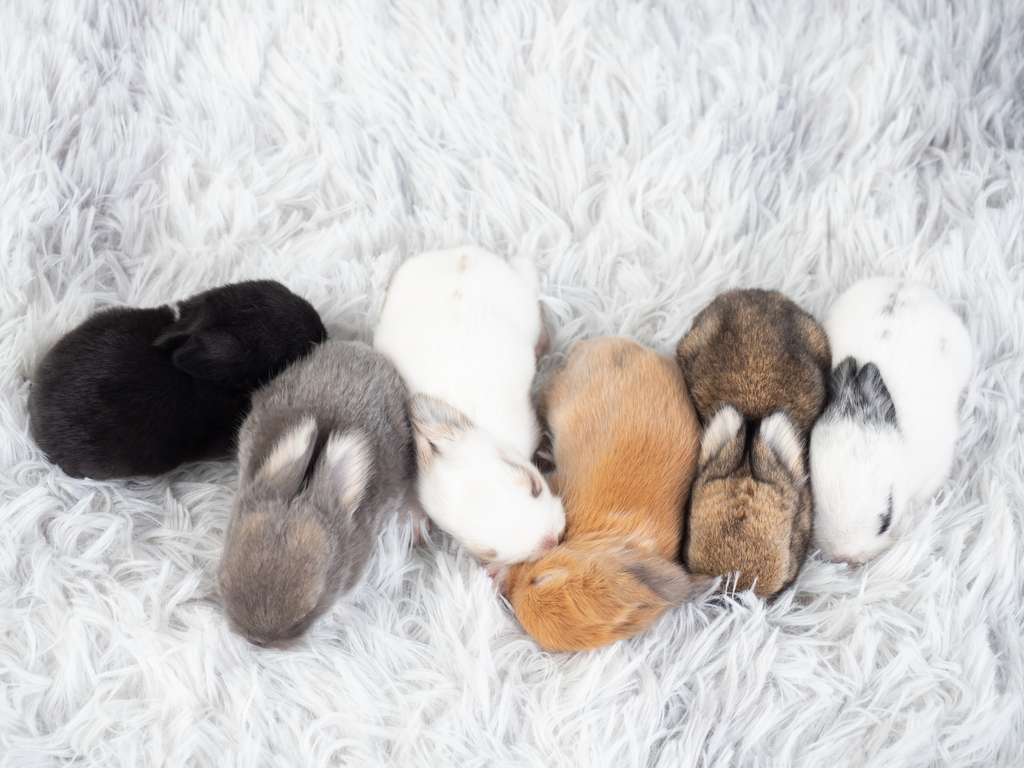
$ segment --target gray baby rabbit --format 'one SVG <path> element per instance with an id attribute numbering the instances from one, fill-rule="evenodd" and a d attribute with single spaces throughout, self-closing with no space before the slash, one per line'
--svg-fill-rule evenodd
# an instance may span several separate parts
<path id="1" fill-rule="evenodd" d="M 813 502 L 806 474 L 808 433 L 823 408 L 831 356 L 827 337 L 819 324 L 790 300 L 775 291 L 735 290 L 718 297 L 698 315 L 676 352 L 704 427 L 696 481 L 692 491 L 687 541 L 684 547 L 684 561 L 693 572 L 714 575 L 737 574 L 737 589 L 753 588 L 762 597 L 771 597 L 791 583 L 805 558 L 811 533 Z"/>
<path id="2" fill-rule="evenodd" d="M 49 351 L 34 372 L 29 402 L 32 435 L 51 460 L 72 476 L 100 479 L 164 473 L 184 462 L 228 454 L 248 407 L 250 392 L 326 338 L 326 331 L 316 311 L 308 302 L 275 281 L 263 280 L 221 286 L 172 305 L 150 308 L 115 308 L 98 312 L 60 339 Z"/>
<path id="3" fill-rule="evenodd" d="M 360 342 L 329 341 L 257 392 L 239 436 L 239 489 L 231 512 L 219 573 L 221 593 L 232 628 L 259 646 L 281 646 L 299 637 L 337 598 L 351 590 L 363 573 L 376 539 L 390 515 L 398 511 L 414 478 L 415 461 L 406 387 L 390 361 Z"/>

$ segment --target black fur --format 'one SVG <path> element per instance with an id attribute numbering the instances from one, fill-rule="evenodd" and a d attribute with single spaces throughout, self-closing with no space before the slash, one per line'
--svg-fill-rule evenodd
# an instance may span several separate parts
<path id="1" fill-rule="evenodd" d="M 890 528 L 893 515 L 893 503 L 892 494 L 890 491 L 887 512 L 882 516 L 879 529 L 879 535 L 883 534 Z"/>
<path id="2" fill-rule="evenodd" d="M 275 281 L 256 281 L 219 287 L 181 302 L 178 321 L 170 305 L 152 309 L 118 308 L 98 312 L 59 340 L 44 358 L 34 373 L 29 401 L 32 435 L 50 459 L 70 475 L 97 479 L 158 474 L 188 461 L 228 454 L 249 406 L 249 393 L 326 338 L 326 331 L 314 307 Z"/>
<path id="3" fill-rule="evenodd" d="M 835 367 L 831 375 L 830 384 L 830 403 L 826 409 L 828 418 L 837 419 L 846 418 L 866 424 L 884 425 L 898 428 L 896 409 L 880 372 L 874 363 L 867 363 L 857 373 L 857 361 L 852 357 L 847 357 Z"/>

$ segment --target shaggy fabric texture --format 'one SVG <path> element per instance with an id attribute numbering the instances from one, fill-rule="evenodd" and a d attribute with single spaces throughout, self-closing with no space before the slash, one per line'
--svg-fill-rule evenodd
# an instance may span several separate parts
<path id="1" fill-rule="evenodd" d="M 997 0 L 621 2 L 269 0 L 6 0 L 0 11 L 0 766 L 96 765 L 905 766 L 1024 765 L 1024 8 Z M 233 460 L 188 465 L 163 477 L 106 482 L 72 479 L 48 463 L 29 435 L 26 405 L 32 368 L 55 340 L 100 307 L 157 305 L 228 281 L 274 277 L 314 303 L 333 336 L 369 340 L 389 276 L 402 259 L 423 250 L 464 243 L 536 260 L 553 344 L 545 370 L 580 336 L 622 334 L 667 353 L 713 296 L 734 286 L 778 288 L 820 319 L 840 292 L 865 275 L 894 274 L 928 283 L 965 319 L 977 353 L 954 464 L 939 494 L 898 523 L 896 546 L 863 568 L 809 559 L 792 589 L 769 605 L 747 594 L 710 597 L 670 612 L 645 635 L 591 653 L 546 654 L 525 634 L 480 567 L 443 534 L 413 549 L 396 523 L 379 542 L 364 583 L 287 652 L 258 649 L 230 632 L 216 599 L 215 572 L 238 475 Z"/>

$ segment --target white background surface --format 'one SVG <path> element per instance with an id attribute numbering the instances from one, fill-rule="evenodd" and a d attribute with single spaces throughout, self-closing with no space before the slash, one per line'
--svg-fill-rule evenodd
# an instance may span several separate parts
<path id="1" fill-rule="evenodd" d="M 192 2 L 23 0 L 0 5 L 0 765 L 357 765 L 776 766 L 1017 765 L 1024 761 L 1024 443 L 1021 415 L 1024 404 L 1024 33 L 1020 3 L 604 2 Z M 732 286 L 778 288 L 820 319 L 837 294 L 864 275 L 895 274 L 928 283 L 966 320 L 977 354 L 952 476 L 933 502 L 898 523 L 898 544 L 865 568 L 809 560 L 793 588 L 770 607 L 748 596 L 683 606 L 641 637 L 586 655 L 547 655 L 523 633 L 479 566 L 445 537 L 410 553 L 393 528 L 381 543 L 364 586 L 315 626 L 304 645 L 286 653 L 256 649 L 230 632 L 216 604 L 213 579 L 237 474 L 232 461 L 192 465 L 157 479 L 103 483 L 71 479 L 47 463 L 27 434 L 28 377 L 49 344 L 97 309 L 116 304 L 157 305 L 233 279 L 274 277 L 314 302 L 333 335 L 369 339 L 388 277 L 400 260 L 421 250 L 467 243 L 536 258 L 556 353 L 582 335 L 623 334 L 668 353 L 707 301 Z"/>

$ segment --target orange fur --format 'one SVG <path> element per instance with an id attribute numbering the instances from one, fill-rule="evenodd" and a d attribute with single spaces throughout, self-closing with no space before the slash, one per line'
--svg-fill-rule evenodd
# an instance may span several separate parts
<path id="1" fill-rule="evenodd" d="M 602 338 L 578 342 L 569 353 L 565 367 L 552 372 L 540 393 L 541 411 L 546 413 L 553 438 L 555 469 L 552 482 L 562 496 L 567 522 L 563 543 L 534 561 L 512 566 L 506 592 L 524 629 L 550 650 L 582 650 L 601 646 L 646 630 L 661 614 L 705 588 L 711 580 L 688 575 L 677 561 L 683 529 L 683 510 L 697 467 L 701 427 L 676 362 L 625 338 Z"/>

